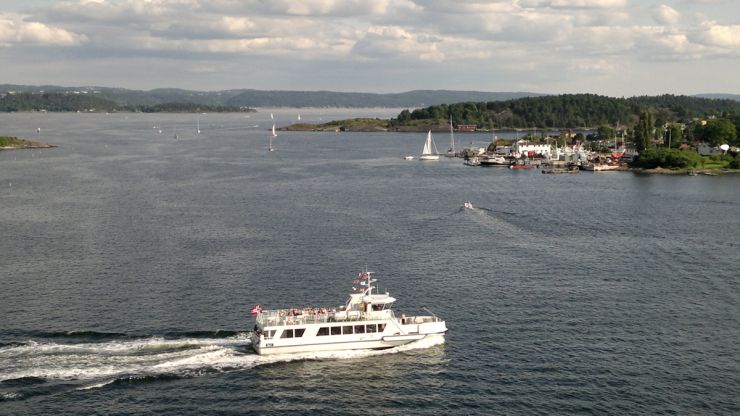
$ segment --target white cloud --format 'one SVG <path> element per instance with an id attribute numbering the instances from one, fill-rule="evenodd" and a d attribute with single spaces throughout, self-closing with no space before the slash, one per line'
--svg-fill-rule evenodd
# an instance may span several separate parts
<path id="1" fill-rule="evenodd" d="M 550 0 L 550 6 L 554 8 L 560 8 L 573 9 L 571 8 L 594 9 L 603 8 L 605 9 L 622 8 L 626 6 L 627 0 Z"/>
<path id="2" fill-rule="evenodd" d="M 376 0 L 372 1 L 358 0 L 303 0 L 299 1 L 291 0 L 200 0 L 197 7 L 206 12 L 241 14 L 246 14 L 296 16 L 323 16 L 344 17 L 366 15 L 385 15 L 398 8 L 408 7 L 410 0 Z"/>
<path id="3" fill-rule="evenodd" d="M 681 18 L 681 14 L 675 9 L 665 4 L 661 4 L 661 5 L 653 10 L 653 17 L 655 20 L 657 22 L 664 25 L 675 25 L 679 22 Z"/>
<path id="4" fill-rule="evenodd" d="M 691 34 L 691 40 L 704 45 L 723 49 L 727 52 L 732 53 L 736 55 L 740 54 L 740 25 L 722 25 L 712 21 L 708 21 Z"/>
<path id="5" fill-rule="evenodd" d="M 9 14 L 0 14 L 0 45 L 10 46 L 16 44 L 67 46 L 79 45 L 87 40 L 86 36 L 68 31 L 64 29 L 33 21 L 26 21 L 21 16 Z"/>
<path id="6" fill-rule="evenodd" d="M 369 28 L 365 36 L 356 43 L 353 49 L 353 53 L 366 58 L 384 59 L 391 58 L 400 58 L 406 60 L 437 61 L 442 61 L 445 57 L 438 47 L 441 39 L 437 37 L 424 34 L 413 33 L 396 26 L 375 26 Z"/>
<path id="7" fill-rule="evenodd" d="M 626 0 L 516 0 L 515 3 L 521 7 L 526 8 L 545 8 L 568 9 L 609 9 L 622 8 L 626 6 Z"/>

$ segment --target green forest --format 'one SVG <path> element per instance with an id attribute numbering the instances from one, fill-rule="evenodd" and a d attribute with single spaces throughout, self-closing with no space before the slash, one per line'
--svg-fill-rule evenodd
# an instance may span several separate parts
<path id="1" fill-rule="evenodd" d="M 158 112 L 188 113 L 203 112 L 252 112 L 256 110 L 250 108 L 219 105 L 211 105 L 181 102 L 176 102 L 148 105 L 120 105 L 113 101 L 90 94 L 50 93 L 17 93 L 0 95 L 0 112 L 38 111 L 61 112 L 113 112 L 117 111 L 132 112 L 145 112 L 149 113 Z"/>
<path id="2" fill-rule="evenodd" d="M 424 124 L 439 124 L 452 117 L 454 124 L 475 124 L 481 129 L 502 128 L 591 128 L 604 125 L 635 126 L 642 111 L 648 110 L 654 114 L 656 125 L 697 117 L 722 116 L 740 113 L 740 103 L 727 99 L 712 99 L 684 96 L 669 95 L 616 98 L 590 94 L 566 94 L 566 95 L 531 97 L 503 101 L 487 102 L 472 102 L 437 105 L 411 111 L 405 109 L 392 121 L 392 125 L 401 126 Z"/>

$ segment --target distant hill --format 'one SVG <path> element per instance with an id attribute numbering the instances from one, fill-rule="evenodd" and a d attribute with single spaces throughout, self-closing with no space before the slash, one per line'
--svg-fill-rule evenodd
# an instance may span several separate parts
<path id="1" fill-rule="evenodd" d="M 549 95 L 529 92 L 496 92 L 441 90 L 416 90 L 398 93 L 369 93 L 322 91 L 291 91 L 240 89 L 235 89 L 216 91 L 200 91 L 169 88 L 154 89 L 146 91 L 92 86 L 68 87 L 49 85 L 39 86 L 0 84 L 0 95 L 10 92 L 38 94 L 45 93 L 54 93 L 97 98 L 110 101 L 121 107 L 156 108 L 161 105 L 188 104 L 225 108 L 230 107 L 371 107 L 398 108 L 420 108 L 437 105 L 471 102 L 498 102 L 530 97 L 541 97 Z M 708 98 L 740 101 L 740 94 L 700 94 L 691 98 Z"/>
<path id="2" fill-rule="evenodd" d="M 740 94 L 735 94 L 715 93 L 707 93 L 703 94 L 698 94 L 694 96 L 697 97 L 715 99 L 727 99 L 736 101 L 740 101 Z"/>
<path id="3" fill-rule="evenodd" d="M 51 93 L 26 93 L 0 94 L 0 111 L 6 112 L 29 111 L 49 111 L 62 112 L 85 111 L 114 111 L 119 107 L 115 102 L 93 95 L 73 94 Z"/>
<path id="4" fill-rule="evenodd" d="M 0 111 L 5 112 L 39 111 L 62 112 L 111 112 L 115 111 L 134 112 L 160 112 L 183 113 L 208 112 L 241 112 L 256 111 L 250 108 L 202 104 L 181 101 L 153 104 L 121 105 L 109 99 L 104 98 L 101 94 L 83 93 L 78 91 L 72 92 L 50 92 L 45 90 L 44 92 L 0 92 Z"/>
<path id="5" fill-rule="evenodd" d="M 389 108 L 412 107 L 419 107 L 447 103 L 452 103 L 476 101 L 498 101 L 542 95 L 528 92 L 492 92 L 437 90 L 419 90 L 397 93 L 378 94 L 374 93 L 356 93 L 325 91 L 271 91 L 247 90 L 228 100 L 227 104 L 234 106 L 269 107 L 384 107 Z"/>
<path id="6" fill-rule="evenodd" d="M 178 89 L 156 89 L 147 91 L 102 87 L 65 87 L 48 85 L 38 86 L 0 84 L 0 94 L 12 91 L 18 93 L 57 93 L 99 97 L 116 103 L 122 106 L 152 106 L 168 103 L 185 103 L 214 106 L 253 107 L 362 107 L 413 108 L 439 104 L 476 101 L 499 101 L 525 97 L 540 96 L 544 94 L 524 92 L 492 92 L 437 90 L 422 90 L 384 94 L 323 91 L 270 91 L 247 89 L 212 91 L 198 91 Z"/>

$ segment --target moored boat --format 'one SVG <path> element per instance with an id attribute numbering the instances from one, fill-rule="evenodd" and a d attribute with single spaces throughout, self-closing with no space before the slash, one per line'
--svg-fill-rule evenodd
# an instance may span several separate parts
<path id="1" fill-rule="evenodd" d="M 317 307 L 265 310 L 258 304 L 251 311 L 256 316 L 254 331 L 251 336 L 252 346 L 259 355 L 305 352 L 364 349 L 384 349 L 406 344 L 426 338 L 440 338 L 442 341 L 447 330 L 445 321 L 434 315 L 396 316 L 391 307 L 396 300 L 387 293 L 375 293 L 377 279 L 373 278 L 371 272 L 364 271 L 354 281 L 355 286 L 346 304 L 337 308 Z"/>
<path id="2" fill-rule="evenodd" d="M 465 165 L 470 166 L 480 166 L 481 164 L 479 158 L 474 156 L 474 157 L 467 158 L 464 163 Z"/>
<path id="3" fill-rule="evenodd" d="M 513 164 L 509 165 L 510 170 L 511 169 L 533 169 L 534 167 L 534 165 L 526 164 Z"/>
<path id="4" fill-rule="evenodd" d="M 544 174 L 553 174 L 574 173 L 579 173 L 580 169 L 576 166 L 574 165 L 570 165 L 572 166 L 562 167 L 547 167 L 542 170 L 543 175 Z"/>
<path id="5" fill-rule="evenodd" d="M 585 165 L 584 170 L 597 172 L 598 171 L 608 171 L 619 170 L 621 166 L 617 164 L 592 163 L 592 164 Z"/>
<path id="6" fill-rule="evenodd" d="M 490 155 L 483 157 L 480 161 L 480 166 L 509 166 L 510 164 L 506 157 L 499 155 Z"/>

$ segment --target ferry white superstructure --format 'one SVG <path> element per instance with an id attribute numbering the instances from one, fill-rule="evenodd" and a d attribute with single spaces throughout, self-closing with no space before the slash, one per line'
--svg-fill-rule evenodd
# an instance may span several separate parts
<path id="1" fill-rule="evenodd" d="M 445 321 L 434 315 L 406 316 L 402 314 L 397 317 L 391 307 L 396 300 L 387 293 L 374 293 L 376 279 L 372 278 L 372 272 L 364 271 L 354 280 L 355 286 L 346 304 L 337 308 L 316 307 L 268 310 L 263 310 L 259 304 L 251 310 L 256 316 L 256 321 L 251 338 L 253 348 L 259 355 L 339 350 L 366 349 L 384 349 L 406 344 L 422 339 L 435 337 L 443 340 L 447 330 Z"/>

